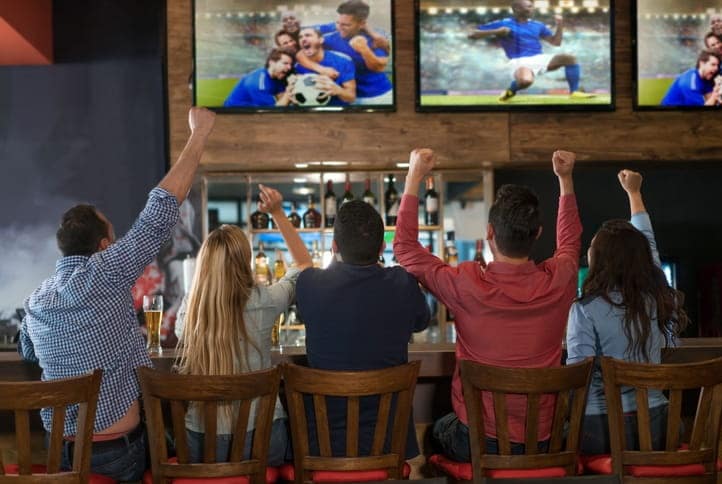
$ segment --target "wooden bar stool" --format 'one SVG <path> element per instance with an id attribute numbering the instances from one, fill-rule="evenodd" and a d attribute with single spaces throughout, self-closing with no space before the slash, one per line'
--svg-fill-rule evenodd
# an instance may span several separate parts
<path id="1" fill-rule="evenodd" d="M 0 410 L 12 410 L 15 415 L 16 443 L 18 451 L 18 465 L 4 465 L 0 461 L 0 483 L 9 483 L 26 484 L 44 482 L 62 484 L 95 482 L 100 483 L 113 483 L 113 479 L 91 475 L 90 470 L 92 439 L 98 394 L 102 378 L 102 370 L 97 369 L 91 374 L 72 378 L 48 381 L 18 382 L 0 382 Z M 52 424 L 46 465 L 32 465 L 31 458 L 30 413 L 43 408 L 53 408 Z M 75 437 L 72 470 L 68 471 L 60 471 L 63 446 L 64 428 L 67 406 L 78 405 L 77 432 Z"/>
<path id="2" fill-rule="evenodd" d="M 577 364 L 558 368 L 505 368 L 485 365 L 465 360 L 459 361 L 468 421 L 472 463 L 456 462 L 439 454 L 431 456 L 430 463 L 457 481 L 473 480 L 475 484 L 483 483 L 489 478 L 548 478 L 572 476 L 578 473 L 578 451 L 582 424 L 593 363 L 591 358 Z M 526 399 L 524 454 L 512 456 L 508 419 L 508 397 Z M 544 452 L 538 449 L 538 432 L 540 425 L 540 403 L 545 399 L 550 400 L 554 410 L 548 449 Z M 487 454 L 486 447 L 485 416 L 489 410 L 483 402 L 482 391 L 493 409 L 499 454 Z"/>
<path id="3" fill-rule="evenodd" d="M 294 453 L 294 466 L 282 468 L 281 475 L 284 480 L 293 480 L 297 484 L 308 482 L 357 482 L 408 478 L 409 467 L 404 460 L 414 391 L 420 366 L 419 360 L 402 365 L 380 370 L 356 371 L 326 371 L 290 364 L 282 365 L 286 398 L 288 405 Z M 378 406 L 370 448 L 366 456 L 359 448 L 364 399 L 378 397 Z M 335 399 L 334 404 L 341 404 L 345 409 L 346 420 L 344 429 L 334 429 L 329 422 L 329 398 Z M 346 434 L 342 438 L 345 443 L 344 455 L 333 455 L 332 441 L 342 433 Z M 309 432 L 317 436 L 318 452 L 310 447 Z"/>
<path id="4" fill-rule="evenodd" d="M 242 483 L 263 484 L 276 481 L 279 472 L 274 468 L 266 468 L 274 410 L 280 382 L 280 370 L 276 368 L 235 375 L 220 376 L 180 375 L 144 368 L 138 369 L 145 407 L 152 469 L 144 475 L 144 482 L 158 484 L 162 482 L 213 482 L 217 484 Z M 190 401 L 202 404 L 205 428 L 203 463 L 190 463 L 186 433 L 185 418 Z M 217 418 L 220 402 L 239 402 L 239 409 L 233 428 L 232 443 L 228 462 L 216 463 Z M 177 454 L 177 458 L 169 459 L 163 408 L 163 402 L 169 403 L 172 429 Z M 251 426 L 249 420 L 251 405 L 255 399 L 256 406 L 255 430 L 250 458 L 243 457 L 247 432 Z"/>
<path id="5" fill-rule="evenodd" d="M 635 363 L 603 357 L 601 361 L 609 425 L 611 456 L 598 456 L 587 459 L 587 468 L 600 473 L 615 473 L 625 482 L 642 481 L 652 483 L 678 482 L 683 483 L 699 482 L 712 483 L 717 481 L 718 464 L 717 460 L 720 434 L 720 416 L 722 412 L 722 358 L 695 363 L 681 364 L 649 364 Z M 652 440 L 648 399 L 649 389 L 664 390 L 668 395 L 665 449 L 652 449 Z M 631 449 L 625 441 L 624 419 L 621 392 L 621 387 L 634 387 L 636 397 L 639 450 Z M 699 397 L 689 442 L 681 443 L 680 432 L 683 393 L 684 390 L 699 390 Z"/>

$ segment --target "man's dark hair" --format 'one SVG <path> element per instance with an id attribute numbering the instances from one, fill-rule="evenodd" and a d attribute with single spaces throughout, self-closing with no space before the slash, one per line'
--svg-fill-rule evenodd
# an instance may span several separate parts
<path id="1" fill-rule="evenodd" d="M 697 68 L 699 68 L 701 63 L 705 63 L 709 61 L 710 57 L 715 57 L 718 61 L 718 62 L 722 63 L 722 56 L 715 52 L 707 50 L 702 50 L 698 56 L 697 61 Z"/>
<path id="2" fill-rule="evenodd" d="M 289 57 L 293 60 L 295 60 L 295 54 L 288 49 L 280 48 L 273 48 L 270 52 L 266 60 L 265 67 L 268 68 L 271 61 L 275 62 L 281 59 L 285 55 Z"/>
<path id="3" fill-rule="evenodd" d="M 339 5 L 337 9 L 337 13 L 343 15 L 349 15 L 354 17 L 359 20 L 364 21 L 369 17 L 370 8 L 368 4 L 361 0 L 347 0 Z"/>
<path id="4" fill-rule="evenodd" d="M 714 33 L 715 32 L 709 31 L 704 37 L 704 41 L 705 49 L 708 49 L 707 45 L 707 41 L 708 39 L 713 37 L 717 39 L 718 41 L 721 40 L 719 36 Z"/>
<path id="5" fill-rule="evenodd" d="M 279 50 L 283 51 L 289 49 L 282 48 L 279 43 L 278 38 L 283 35 L 286 35 L 292 38 L 298 43 L 298 32 L 292 33 L 284 29 L 281 29 L 274 34 L 274 41 Z M 268 67 L 268 61 L 273 60 L 277 60 L 281 57 L 279 56 L 275 59 L 270 59 L 270 54 L 267 60 L 266 67 Z"/>
<path id="6" fill-rule="evenodd" d="M 63 256 L 71 256 L 76 255 L 89 256 L 97 252 L 101 239 L 108 237 L 109 232 L 107 223 L 99 216 L 94 206 L 86 204 L 80 204 L 71 208 L 63 214 L 60 226 L 56 234 L 57 244 Z"/>
<path id="7" fill-rule="evenodd" d="M 362 200 L 352 200 L 343 204 L 338 211 L 334 224 L 334 240 L 344 262 L 355 265 L 371 265 L 378 261 L 379 253 L 383 243 L 384 227 L 381 217 L 374 207 Z"/>
<path id="8" fill-rule="evenodd" d="M 489 222 L 494 228 L 494 239 L 499 252 L 508 257 L 529 257 L 541 224 L 538 198 L 535 193 L 527 187 L 518 185 L 503 185 L 497 192 L 495 200 L 489 212 Z"/>

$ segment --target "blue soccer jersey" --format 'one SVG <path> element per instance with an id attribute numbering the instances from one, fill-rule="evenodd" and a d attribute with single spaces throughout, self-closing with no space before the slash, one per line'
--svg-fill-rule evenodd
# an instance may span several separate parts
<path id="1" fill-rule="evenodd" d="M 705 102 L 704 95 L 710 92 L 714 89 L 714 81 L 708 81 L 703 79 L 699 74 L 695 67 L 686 71 L 677 77 L 668 90 L 661 102 L 661 106 L 704 106 Z"/>
<path id="2" fill-rule="evenodd" d="M 267 72 L 266 68 L 260 68 L 253 71 L 241 78 L 224 102 L 224 107 L 262 107 L 275 106 L 276 102 L 275 95 L 284 91 L 286 87 L 285 81 L 274 79 Z"/>
<path id="3" fill-rule="evenodd" d="M 362 56 L 351 47 L 349 43 L 350 39 L 344 39 L 337 31 L 324 36 L 324 49 L 340 52 L 350 57 L 355 66 L 355 72 L 357 87 L 357 97 L 362 98 L 375 97 L 386 93 L 392 89 L 392 85 L 387 75 L 383 72 L 379 72 L 371 71 L 366 65 Z M 372 48 L 373 53 L 378 57 L 388 57 L 388 54 L 382 49 L 376 48 Z M 369 47 L 372 43 L 371 37 L 366 34 L 359 34 L 366 38 Z"/>
<path id="4" fill-rule="evenodd" d="M 325 50 L 323 59 L 318 64 L 325 67 L 330 67 L 338 71 L 339 75 L 335 80 L 337 84 L 342 85 L 347 82 L 355 79 L 355 67 L 353 61 L 345 54 L 338 52 Z M 317 72 L 296 63 L 295 70 L 298 74 L 313 73 Z M 334 96 L 330 100 L 329 105 L 336 106 L 349 104 Z"/>
<path id="5" fill-rule="evenodd" d="M 493 30 L 504 27 L 510 28 L 510 32 L 508 36 L 500 37 L 501 44 L 508 58 L 512 59 L 537 55 L 542 53 L 541 38 L 552 37 L 554 34 L 546 25 L 539 21 L 531 20 L 520 22 L 511 17 L 477 26 L 479 31 Z"/>

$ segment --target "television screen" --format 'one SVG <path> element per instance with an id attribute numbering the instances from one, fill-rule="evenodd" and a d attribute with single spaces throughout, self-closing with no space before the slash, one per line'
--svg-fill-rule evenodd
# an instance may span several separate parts
<path id="1" fill-rule="evenodd" d="M 680 0 L 636 0 L 635 97 L 636 107 L 644 109 L 663 109 L 667 108 L 682 109 L 701 109 L 719 106 L 719 87 L 722 80 L 719 75 L 722 51 L 722 0 L 702 0 L 698 1 Z"/>
<path id="2" fill-rule="evenodd" d="M 194 72 L 193 79 L 194 105 L 210 107 L 220 112 L 295 111 L 394 110 L 393 21 L 392 0 L 194 0 Z"/>
<path id="3" fill-rule="evenodd" d="M 677 263 L 663 260 L 661 263 L 661 268 L 665 276 L 670 287 L 677 288 Z M 582 286 L 588 274 L 589 270 L 588 266 L 580 266 L 578 270 L 578 276 L 577 295 L 581 297 Z"/>
<path id="4" fill-rule="evenodd" d="M 612 0 L 417 0 L 418 81 L 417 108 L 422 111 L 445 110 L 563 110 L 612 110 L 613 106 Z"/>

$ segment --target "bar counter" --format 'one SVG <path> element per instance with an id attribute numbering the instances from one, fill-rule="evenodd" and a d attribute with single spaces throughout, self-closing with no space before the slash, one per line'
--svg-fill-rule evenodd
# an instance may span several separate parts
<path id="1" fill-rule="evenodd" d="M 420 378 L 449 378 L 454 370 L 455 363 L 454 344 L 450 343 L 426 344 L 409 344 L 409 360 L 421 360 Z M 665 350 L 664 357 L 664 363 L 680 363 L 722 357 L 722 338 L 682 338 L 678 347 Z M 29 380 L 40 379 L 40 369 L 36 364 L 24 362 L 15 351 L 2 351 L 0 355 L 0 380 Z M 286 361 L 302 364 L 305 362 L 305 346 L 286 346 L 272 350 L 272 360 L 274 364 Z M 155 365 L 160 369 L 170 370 L 177 354 L 174 349 L 165 349 L 162 355 L 153 358 Z"/>

